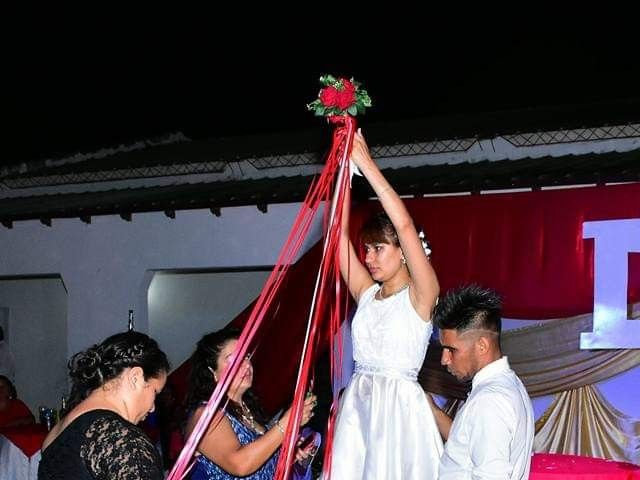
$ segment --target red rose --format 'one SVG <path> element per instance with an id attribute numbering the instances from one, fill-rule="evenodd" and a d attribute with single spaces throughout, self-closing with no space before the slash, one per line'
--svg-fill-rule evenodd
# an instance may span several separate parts
<path id="1" fill-rule="evenodd" d="M 335 107 L 338 103 L 338 95 L 339 93 L 336 88 L 332 86 L 327 87 L 322 89 L 319 96 L 321 103 L 326 107 Z"/>
<path id="2" fill-rule="evenodd" d="M 346 110 L 355 103 L 356 99 L 355 94 L 355 90 L 342 89 L 344 90 L 338 92 L 337 103 L 338 108 L 342 110 Z"/>
<path id="3" fill-rule="evenodd" d="M 343 91 L 346 91 L 355 92 L 356 89 L 354 84 L 349 80 L 345 78 L 341 78 L 342 83 L 343 87 Z"/>

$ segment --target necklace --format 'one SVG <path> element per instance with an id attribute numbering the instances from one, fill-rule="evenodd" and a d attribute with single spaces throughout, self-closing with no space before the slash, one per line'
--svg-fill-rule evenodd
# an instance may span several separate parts
<path id="1" fill-rule="evenodd" d="M 241 405 L 242 411 L 241 415 L 244 422 L 247 426 L 259 434 L 264 434 L 264 428 L 260 425 L 256 423 L 253 415 L 247 405 L 241 400 Z"/>
<path id="2" fill-rule="evenodd" d="M 251 428 L 255 430 L 255 420 L 250 410 L 244 402 L 245 401 L 241 401 L 242 413 L 242 417 L 246 424 Z"/>
<path id="3" fill-rule="evenodd" d="M 393 292 L 389 294 L 383 294 L 383 288 L 381 287 L 378 292 L 379 298 L 381 299 L 385 299 L 393 296 L 399 293 L 409 286 L 408 282 L 401 286 Z"/>

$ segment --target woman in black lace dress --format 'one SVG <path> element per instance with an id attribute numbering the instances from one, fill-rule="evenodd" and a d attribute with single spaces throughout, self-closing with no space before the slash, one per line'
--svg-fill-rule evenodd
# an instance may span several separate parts
<path id="1" fill-rule="evenodd" d="M 168 360 L 155 341 L 144 334 L 132 331 L 111 336 L 101 343 L 75 355 L 68 364 L 73 385 L 67 413 L 51 431 L 44 442 L 38 476 L 38 480 L 63 479 L 116 479 L 159 480 L 163 478 L 162 464 L 158 453 L 149 439 L 136 425 L 153 410 L 155 397 L 164 386 L 169 368 Z"/>

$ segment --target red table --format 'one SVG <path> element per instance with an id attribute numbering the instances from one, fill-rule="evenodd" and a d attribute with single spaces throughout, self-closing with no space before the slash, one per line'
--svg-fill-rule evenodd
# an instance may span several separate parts
<path id="1" fill-rule="evenodd" d="M 588 457 L 554 454 L 535 454 L 533 458 L 529 480 L 640 480 L 640 466 L 627 463 Z"/>
<path id="2" fill-rule="evenodd" d="M 37 480 L 37 470 L 40 459 L 40 449 L 47 432 L 45 428 L 37 424 L 27 426 L 4 428 L 0 429 L 0 479 L 25 480 Z"/>

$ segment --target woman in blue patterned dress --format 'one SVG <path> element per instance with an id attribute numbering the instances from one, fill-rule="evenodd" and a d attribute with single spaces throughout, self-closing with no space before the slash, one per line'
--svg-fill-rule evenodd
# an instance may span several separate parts
<path id="1" fill-rule="evenodd" d="M 225 479 L 266 480 L 273 479 L 278 459 L 278 453 L 290 415 L 289 409 L 271 428 L 267 428 L 267 419 L 250 387 L 253 381 L 253 367 L 250 361 L 246 359 L 232 382 L 227 394 L 229 401 L 222 419 L 217 425 L 211 424 L 198 446 L 198 455 L 191 474 L 191 480 Z M 204 409 L 204 404 L 208 400 L 224 370 L 229 366 L 235 352 L 239 334 L 237 330 L 227 329 L 205 335 L 198 343 L 197 348 L 192 357 L 192 372 L 188 403 L 193 411 L 187 425 L 187 435 L 192 431 Z M 312 415 L 316 402 L 316 397 L 311 395 L 305 401 L 301 424 L 306 424 Z M 313 444 L 303 451 L 298 449 L 296 457 L 299 461 L 311 454 Z"/>

